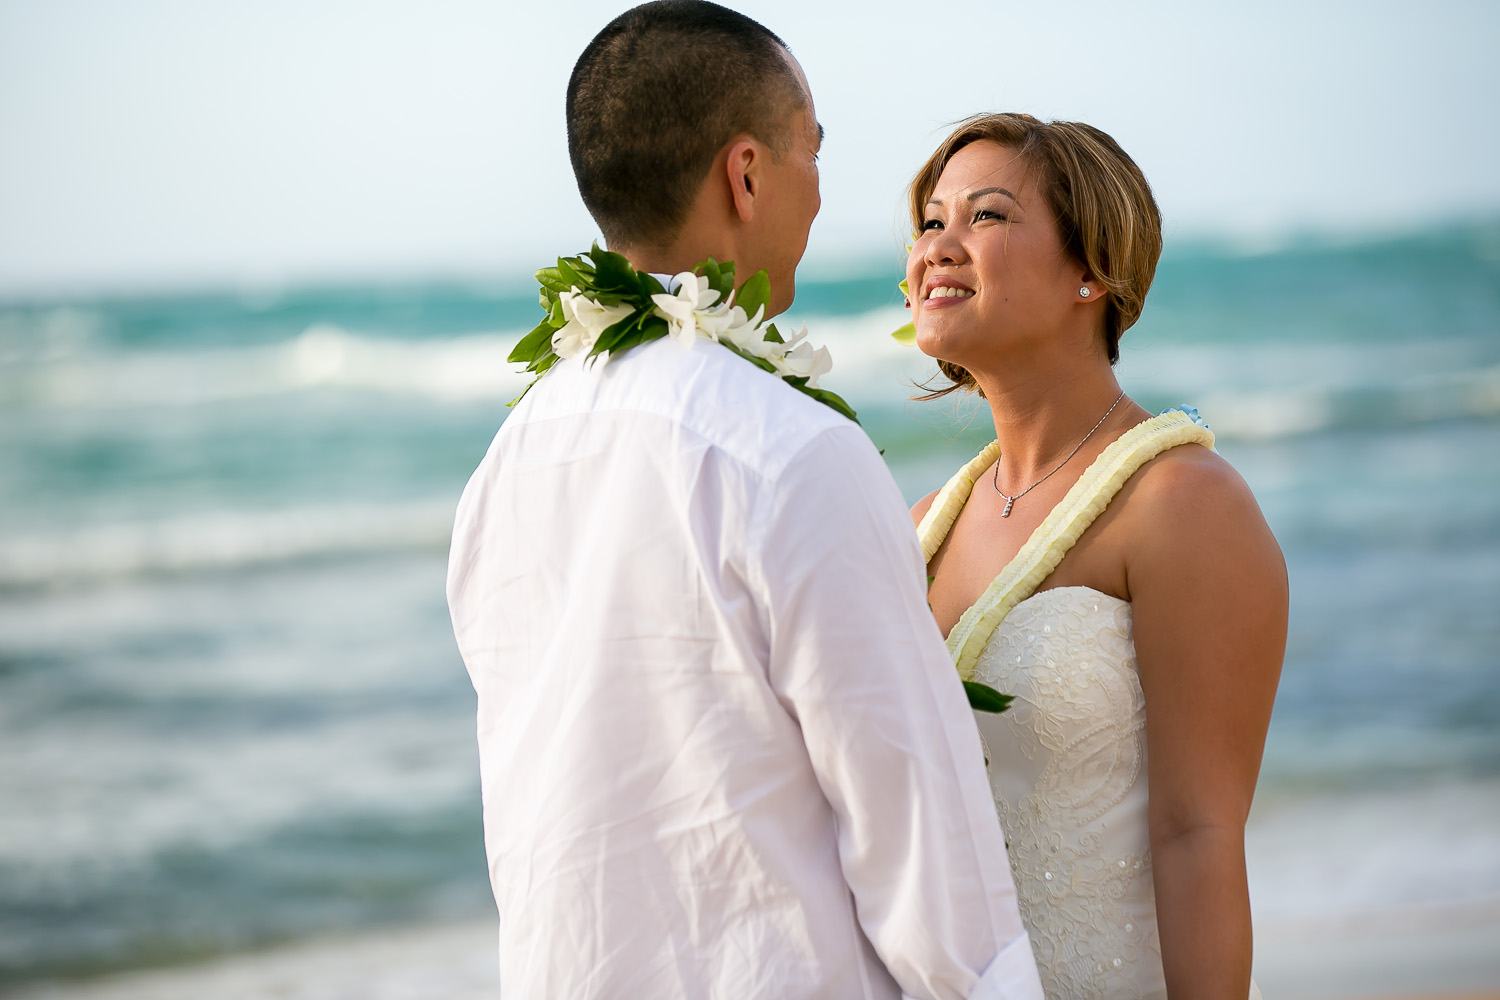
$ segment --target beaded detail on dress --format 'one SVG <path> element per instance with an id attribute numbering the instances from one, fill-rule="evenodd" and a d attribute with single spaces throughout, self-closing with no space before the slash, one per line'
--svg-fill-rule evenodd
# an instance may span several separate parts
<path id="1" fill-rule="evenodd" d="M 1070 587 L 1043 591 L 1018 604 L 992 636 L 977 664 L 975 678 L 1017 697 L 1007 712 L 999 716 L 976 715 L 989 752 L 992 791 L 1007 841 L 1021 914 L 1029 931 L 1048 998 L 1165 997 L 1155 917 L 1146 814 L 1147 795 L 1144 696 L 1136 673 L 1129 603 L 1086 588 Z"/>

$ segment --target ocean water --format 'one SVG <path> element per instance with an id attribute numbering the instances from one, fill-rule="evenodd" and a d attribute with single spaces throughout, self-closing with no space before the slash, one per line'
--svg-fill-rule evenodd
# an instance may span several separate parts
<path id="1" fill-rule="evenodd" d="M 524 382 L 503 359 L 537 314 L 533 293 L 517 281 L 488 287 L 416 286 L 0 305 L 0 992 L 31 982 L 182 962 L 311 937 L 468 919 L 492 912 L 482 850 L 470 687 L 451 639 L 442 590 L 450 515 L 465 481 Z M 1294 921 L 1315 913 L 1500 901 L 1500 225 L 1440 230 L 1365 244 L 1309 243 L 1251 257 L 1205 247 L 1168 251 L 1142 322 L 1123 341 L 1122 384 L 1146 407 L 1195 403 L 1258 497 L 1289 558 L 1293 606 L 1290 641 L 1251 836 L 1256 908 Z M 892 273 L 802 284 L 795 313 L 837 359 L 827 383 L 852 401 L 910 500 L 936 487 L 989 438 L 986 412 L 972 405 L 907 401 L 932 365 L 885 335 L 903 321 Z"/>

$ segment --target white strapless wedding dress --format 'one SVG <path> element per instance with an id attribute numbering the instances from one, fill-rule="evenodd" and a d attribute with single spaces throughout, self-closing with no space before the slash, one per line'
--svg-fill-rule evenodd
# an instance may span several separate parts
<path id="1" fill-rule="evenodd" d="M 1022 917 L 1028 928 L 1048 998 L 1166 997 L 1156 920 L 1148 834 L 1144 695 L 1136 672 L 1129 603 L 1089 589 L 1072 587 L 1042 591 L 1019 603 L 998 627 L 980 656 L 973 679 L 1016 697 L 1004 715 L 976 714 L 989 765 L 990 783 L 1005 834 Z"/>
<path id="2" fill-rule="evenodd" d="M 1212 436 L 1180 412 L 1170 411 L 1129 431 L 1101 455 L 976 604 L 952 630 L 948 641 L 962 676 L 1016 697 L 1004 714 L 975 713 L 986 755 L 992 791 L 1005 836 L 1020 908 L 1049 1000 L 1166 998 L 1149 849 L 1145 697 L 1137 674 L 1130 603 L 1082 586 L 1035 590 L 1134 470 L 1161 451 L 1188 442 L 1212 444 Z M 952 478 L 919 528 L 927 559 L 937 551 L 979 475 L 995 458 L 993 445 Z M 1252 982 L 1249 1000 L 1261 998 Z"/>

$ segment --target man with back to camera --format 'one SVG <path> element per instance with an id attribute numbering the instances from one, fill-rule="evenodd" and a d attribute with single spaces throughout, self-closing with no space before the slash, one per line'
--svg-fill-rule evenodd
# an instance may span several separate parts
<path id="1" fill-rule="evenodd" d="M 499 916 L 502 991 L 518 998 L 1041 998 L 967 701 L 925 601 L 922 561 L 903 499 L 873 446 L 857 425 L 724 348 L 661 338 L 601 364 L 566 359 L 548 371 L 506 420 L 459 502 L 447 589 L 457 641 L 476 689 L 486 845 Z M 611 247 L 640 270 L 667 277 L 709 258 L 734 261 L 741 279 L 765 268 L 771 281 L 770 314 L 785 310 L 819 200 L 816 155 L 822 139 L 805 78 L 782 41 L 753 20 L 703 0 L 664 0 L 627 11 L 604 28 L 578 59 L 566 95 L 569 149 L 581 194 Z"/>

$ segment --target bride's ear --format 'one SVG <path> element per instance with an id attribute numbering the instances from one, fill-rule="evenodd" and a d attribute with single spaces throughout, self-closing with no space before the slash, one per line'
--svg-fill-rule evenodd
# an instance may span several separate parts
<path id="1" fill-rule="evenodd" d="M 752 139 L 743 138 L 730 145 L 725 165 L 733 209 L 741 223 L 749 222 L 753 216 L 757 196 L 760 192 L 762 167 L 765 158 L 764 153 Z"/>
<path id="2" fill-rule="evenodd" d="M 1106 288 L 1088 272 L 1084 272 L 1076 291 L 1075 296 L 1079 302 L 1093 302 L 1104 299 Z"/>

